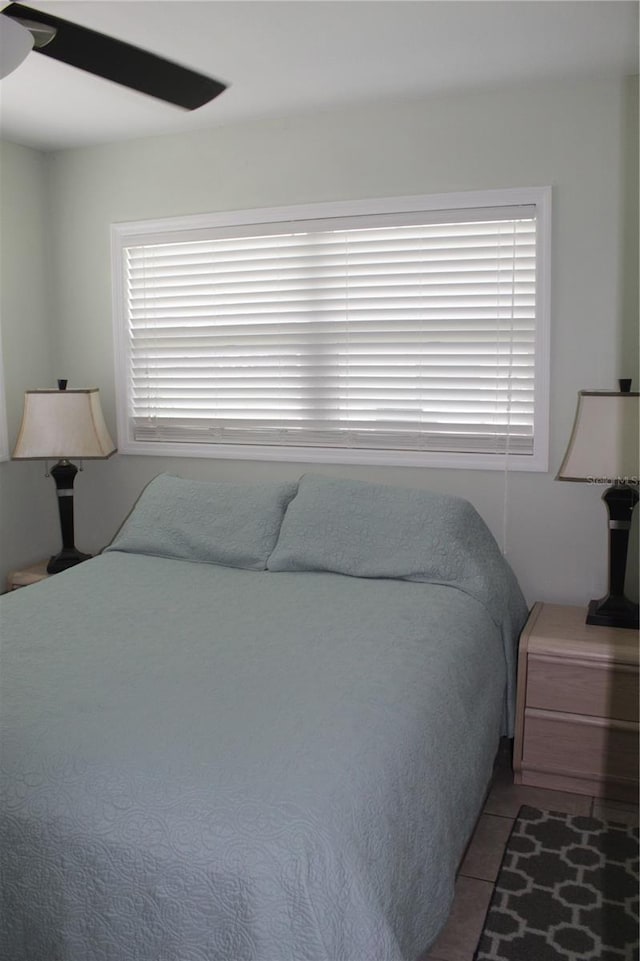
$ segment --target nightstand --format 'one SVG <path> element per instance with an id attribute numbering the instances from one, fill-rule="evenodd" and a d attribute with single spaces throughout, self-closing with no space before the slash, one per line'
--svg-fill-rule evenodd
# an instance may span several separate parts
<path id="1" fill-rule="evenodd" d="M 48 561 L 42 561 L 29 567 L 11 572 L 8 576 L 8 590 L 12 591 L 22 587 L 36 583 L 50 576 L 46 570 Z"/>
<path id="2" fill-rule="evenodd" d="M 585 625 L 586 608 L 536 603 L 521 636 L 518 663 L 517 710 L 513 765 L 515 783 L 634 802 L 638 801 L 638 632 L 634 630 Z"/>

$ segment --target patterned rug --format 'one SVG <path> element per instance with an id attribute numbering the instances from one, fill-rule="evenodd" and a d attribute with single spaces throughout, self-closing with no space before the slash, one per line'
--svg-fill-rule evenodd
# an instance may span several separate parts
<path id="1" fill-rule="evenodd" d="M 474 961 L 638 961 L 638 828 L 588 817 L 549 812 L 522 806 L 508 842 Z"/>

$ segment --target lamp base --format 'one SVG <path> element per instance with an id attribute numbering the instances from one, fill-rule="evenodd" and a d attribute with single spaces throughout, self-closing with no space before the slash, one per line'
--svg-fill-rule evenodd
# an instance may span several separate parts
<path id="1" fill-rule="evenodd" d="M 47 566 L 47 573 L 52 574 L 59 573 L 84 561 L 90 559 L 92 555 L 83 553 L 75 549 L 67 549 L 63 548 L 58 554 L 51 557 Z"/>
<path id="2" fill-rule="evenodd" d="M 631 629 L 639 629 L 639 605 L 622 596 L 609 595 L 599 600 L 593 600 L 589 603 L 586 623 L 595 625 Z"/>

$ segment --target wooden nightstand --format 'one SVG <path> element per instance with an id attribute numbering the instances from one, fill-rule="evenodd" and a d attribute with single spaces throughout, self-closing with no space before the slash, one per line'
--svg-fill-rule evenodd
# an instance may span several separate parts
<path id="1" fill-rule="evenodd" d="M 29 567 L 11 572 L 8 576 L 8 590 L 12 591 L 22 587 L 36 583 L 50 576 L 46 570 L 48 561 L 42 561 Z"/>
<path id="2" fill-rule="evenodd" d="M 586 608 L 536 603 L 521 637 L 518 665 L 517 712 L 513 762 L 515 783 L 638 802 L 638 631 L 585 625 Z"/>

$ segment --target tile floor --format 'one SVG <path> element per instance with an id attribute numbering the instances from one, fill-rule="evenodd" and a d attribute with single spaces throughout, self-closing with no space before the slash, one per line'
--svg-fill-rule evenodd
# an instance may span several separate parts
<path id="1" fill-rule="evenodd" d="M 523 804 L 572 813 L 598 816 L 606 819 L 638 823 L 638 806 L 551 790 L 514 785 L 510 763 L 509 742 L 504 741 L 498 756 L 492 784 L 486 803 L 460 869 L 456 884 L 456 896 L 448 922 L 437 941 L 419 961 L 471 961 L 481 932 L 506 843 L 519 808 Z"/>

